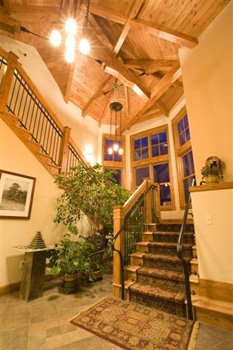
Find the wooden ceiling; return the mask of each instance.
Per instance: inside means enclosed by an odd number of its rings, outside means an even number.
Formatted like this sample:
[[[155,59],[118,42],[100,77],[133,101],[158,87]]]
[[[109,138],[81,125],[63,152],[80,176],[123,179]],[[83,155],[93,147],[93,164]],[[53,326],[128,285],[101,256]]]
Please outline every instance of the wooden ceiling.
[[[178,51],[180,47],[186,47],[192,49],[198,44],[198,37],[221,11],[230,0],[90,0],[89,7],[88,26],[85,32],[91,43],[91,51],[87,57],[77,51],[75,63],[67,64],[64,59],[64,45],[58,48],[52,47],[49,42],[34,35],[21,31],[20,26],[47,39],[55,21],[61,28],[69,14],[73,14],[74,5],[76,9],[76,19],[80,29],[77,37],[77,41],[81,38],[88,0],[0,0],[0,33],[31,45],[35,46],[60,88],[66,101],[70,101],[82,109],[82,117],[89,115],[101,124],[110,124],[109,104],[113,97],[112,89],[116,81],[119,86],[119,101],[123,104],[122,117],[122,131],[134,124],[148,119],[163,115],[168,116],[171,109],[183,94],[182,78],[179,63]],[[138,96],[133,89],[135,85],[141,90],[142,95]]]

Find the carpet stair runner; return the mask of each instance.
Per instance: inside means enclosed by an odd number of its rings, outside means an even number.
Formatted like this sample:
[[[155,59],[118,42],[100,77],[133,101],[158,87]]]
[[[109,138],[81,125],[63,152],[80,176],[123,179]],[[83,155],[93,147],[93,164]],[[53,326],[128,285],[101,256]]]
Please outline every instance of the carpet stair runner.
[[[185,287],[182,261],[177,256],[177,245],[181,224],[156,224],[156,230],[149,237],[149,232],[147,232],[147,242],[140,242],[137,244],[139,252],[131,255],[131,262],[136,257],[141,260],[137,267],[129,267],[127,270],[132,272],[134,270],[136,274],[135,280],[129,284],[128,290],[129,294],[129,300],[135,302],[162,310],[180,316],[186,316],[185,295]],[[194,226],[191,224],[187,224],[184,239],[183,250],[185,259],[189,262],[192,258],[194,241]]]

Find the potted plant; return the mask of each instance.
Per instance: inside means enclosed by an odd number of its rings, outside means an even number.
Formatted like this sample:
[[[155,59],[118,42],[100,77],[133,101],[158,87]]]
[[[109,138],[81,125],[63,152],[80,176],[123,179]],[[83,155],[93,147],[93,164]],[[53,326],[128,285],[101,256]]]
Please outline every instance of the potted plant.
[[[222,168],[221,161],[219,158],[215,157],[210,157],[206,160],[206,164],[201,170],[202,177],[205,183],[218,183],[222,178]]]
[[[68,233],[64,235],[59,246],[56,250],[51,250],[48,252],[49,264],[46,266],[50,267],[50,274],[55,275],[62,274],[62,284],[58,289],[65,294],[69,294],[74,292],[77,290],[79,283],[85,273],[89,280],[93,280],[94,276],[92,260],[91,259],[91,255],[94,251],[94,247],[92,243],[87,241],[82,237],[76,237],[79,239],[75,240],[71,233]]]

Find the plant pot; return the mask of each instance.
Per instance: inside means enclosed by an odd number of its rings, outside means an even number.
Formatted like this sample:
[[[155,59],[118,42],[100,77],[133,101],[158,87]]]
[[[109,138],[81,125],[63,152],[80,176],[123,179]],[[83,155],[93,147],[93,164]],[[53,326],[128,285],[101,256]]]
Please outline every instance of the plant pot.
[[[204,178],[206,183],[208,184],[211,183],[219,183],[219,176],[217,175],[209,175]]]
[[[64,274],[62,278],[62,283],[60,287],[58,288],[60,292],[64,294],[68,294],[75,293],[77,290],[79,285],[80,275],[81,274],[78,273],[74,274]]]

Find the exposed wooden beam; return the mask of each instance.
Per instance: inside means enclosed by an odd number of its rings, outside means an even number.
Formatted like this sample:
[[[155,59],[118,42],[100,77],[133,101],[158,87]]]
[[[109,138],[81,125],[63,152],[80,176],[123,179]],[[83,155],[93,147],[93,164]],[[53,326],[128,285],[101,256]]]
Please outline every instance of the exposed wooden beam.
[[[124,63],[128,68],[141,68],[145,70],[146,71],[147,70],[146,74],[153,74],[153,72],[151,73],[148,72],[150,69],[155,71],[158,70],[163,70],[168,68],[170,69],[174,64],[178,62],[177,60],[173,60],[153,59],[126,59],[125,58]]]
[[[130,20],[135,17],[136,17],[144,1],[145,0],[134,0],[134,1],[131,7],[126,21],[119,37],[113,49],[113,53],[117,55],[125,40],[127,36],[131,26],[130,25]]]
[[[163,114],[167,117],[169,116],[169,110],[165,104],[161,101],[161,99],[157,100],[155,104]]]
[[[180,67],[177,63],[156,85],[154,89],[152,90],[151,97],[143,106],[140,106],[138,110],[127,120],[125,122],[122,126],[121,132],[122,130],[122,132],[128,128],[133,124],[135,123],[135,121],[142,117],[145,112],[151,107],[155,104],[155,103],[167,90],[181,75],[181,69]]]
[[[130,26],[145,31],[150,34],[155,36],[172,42],[177,44],[181,46],[185,46],[191,48],[195,47],[198,43],[197,38],[180,32],[172,29],[166,28],[165,26],[157,25],[154,23],[140,19],[130,19]],[[97,4],[92,4],[90,7],[90,12],[94,14],[112,21],[125,25],[127,18],[126,16],[119,13],[101,5]]]
[[[126,86],[124,86],[125,94],[125,102],[124,107],[126,114],[126,118],[128,118],[130,113],[129,97],[128,87]]]
[[[111,9],[95,3],[91,3],[90,6],[90,12],[95,15],[97,15],[106,19],[123,25],[126,23],[127,19],[127,17],[116,11],[112,10]]]
[[[105,94],[103,90],[104,88],[109,82],[112,78],[112,76],[110,76],[106,78],[102,84],[101,84],[96,92],[86,104],[82,110],[82,115],[84,118],[87,114],[93,102],[99,97]],[[111,97],[111,94],[110,95]]]
[[[131,26],[135,28],[140,29],[150,34],[158,37],[162,39],[170,41],[177,44],[181,46],[185,46],[191,48],[195,47],[198,43],[198,39],[194,37],[180,32],[172,29],[167,28],[163,26],[152,23],[151,22],[140,19],[132,19],[130,22]]]

